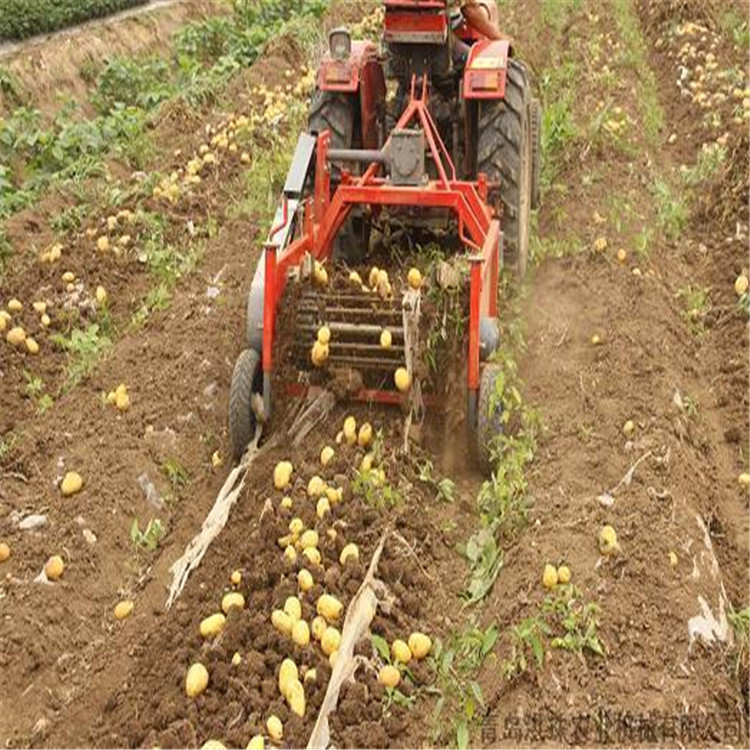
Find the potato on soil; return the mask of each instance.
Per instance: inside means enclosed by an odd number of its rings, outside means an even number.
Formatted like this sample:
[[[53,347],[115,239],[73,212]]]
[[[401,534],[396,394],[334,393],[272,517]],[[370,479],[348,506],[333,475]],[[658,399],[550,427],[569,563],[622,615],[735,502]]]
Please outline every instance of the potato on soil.
[[[288,596],[285,602],[283,610],[285,612],[295,621],[300,619],[302,615],[301,607],[301,603],[296,596]]]
[[[307,489],[308,496],[312,499],[315,499],[324,494],[326,487],[325,481],[318,475],[314,475],[309,481]]]
[[[283,725],[280,719],[276,715],[271,715],[266,722],[266,728],[270,738],[276,742],[280,742],[283,737]]]
[[[409,271],[407,276],[407,280],[409,285],[412,289],[417,290],[421,287],[422,283],[422,275],[419,269],[413,267]]]
[[[423,633],[417,631],[411,634],[408,640],[408,646],[414,659],[418,660],[422,659],[428,655],[431,649],[432,643],[430,637]]]
[[[114,607],[114,619],[121,620],[125,619],[131,615],[134,609],[134,602],[131,600],[122,600]]]
[[[60,485],[60,489],[63,496],[71,496],[81,491],[83,484],[83,479],[77,472],[72,471],[66,473]]]
[[[319,542],[319,533],[315,530],[311,529],[304,532],[301,536],[299,542],[300,549],[305,550],[313,548],[313,549],[317,549]]]
[[[265,750],[265,741],[263,735],[258,734],[253,736],[248,743],[245,750]]]
[[[272,624],[276,630],[285,635],[291,635],[293,628],[294,621],[287,613],[279,609],[277,609],[272,612],[271,618]]]
[[[334,652],[338,650],[341,636],[339,630],[332,626],[328,626],[321,637],[321,647],[324,653],[329,656]]]
[[[226,750],[226,746],[219,740],[209,739],[201,746],[201,750]]]
[[[411,377],[408,371],[405,367],[400,367],[395,371],[394,378],[394,382],[398,391],[405,394],[411,387]]]
[[[295,662],[289,658],[285,658],[280,665],[278,680],[279,689],[282,695],[286,696],[289,685],[291,682],[299,678],[299,671]]]
[[[40,347],[38,343],[35,339],[31,337],[27,337],[25,340],[25,345],[27,350],[31,355],[35,355],[39,353]]]
[[[329,622],[337,622],[343,612],[343,604],[335,597],[329,594],[322,594],[319,598],[316,605],[317,613],[325,618]]]
[[[303,549],[302,554],[309,563],[313,565],[321,565],[322,561],[322,557],[320,553],[317,548],[313,547],[310,547]]]
[[[320,461],[323,467],[328,466],[335,454],[335,452],[333,448],[329,446],[325,446],[321,451],[320,457]]]
[[[611,525],[606,525],[600,530],[599,537],[599,548],[603,555],[613,555],[618,551],[619,547],[615,530]]]
[[[395,688],[399,685],[401,677],[399,670],[395,667],[391,665],[385,665],[380,669],[378,676],[378,682],[385,687],[390,688]]]
[[[26,334],[23,328],[17,326],[9,330],[6,336],[6,340],[10,345],[15,346],[19,346],[23,344],[26,338]]]
[[[407,665],[412,659],[412,654],[406,642],[400,639],[397,639],[393,641],[391,648],[391,652],[395,661],[400,662]]]
[[[287,461],[282,461],[277,464],[274,470],[274,486],[278,489],[283,489],[289,485],[290,483],[293,472],[293,465]]]
[[[239,585],[242,580],[242,573],[238,570],[233,570],[230,576],[230,582],[234,585]]]
[[[7,303],[7,310],[12,313],[17,313],[23,311],[23,304],[18,299],[14,298]]]
[[[386,349],[390,349],[392,342],[392,333],[388,330],[382,330],[380,337],[380,344],[381,348]]]
[[[228,614],[231,609],[236,608],[240,610],[243,610],[245,606],[245,598],[240,592],[228,592],[223,596],[221,606],[224,613]]]
[[[10,558],[11,552],[10,547],[5,543],[0,543],[0,563],[4,562]]]
[[[558,582],[558,576],[557,569],[552,565],[548,563],[544,568],[542,579],[543,584],[545,588],[550,589],[555,588]]]
[[[313,637],[317,640],[320,640],[327,627],[327,623],[324,617],[319,615],[313,619],[311,628]]]
[[[305,620],[299,619],[294,624],[292,630],[292,639],[299,647],[306,647],[310,641],[310,630],[309,626]]]
[[[56,580],[60,579],[64,571],[64,561],[60,556],[56,555],[49,558],[44,567],[45,576],[50,580]]]
[[[306,702],[303,684],[297,679],[289,683],[288,692],[286,696],[289,706],[293,713],[300,717],[304,717],[306,709]]]
[[[200,662],[196,662],[189,667],[186,677],[185,687],[187,696],[191,698],[195,698],[204,692],[207,687],[209,679],[209,673],[205,666]]]
[[[357,442],[357,430],[356,421],[353,416],[350,416],[345,419],[343,426],[343,437],[350,446]]]
[[[569,583],[571,579],[571,571],[567,565],[560,565],[557,569],[557,575],[559,583],[564,585]]]
[[[331,508],[328,498],[324,496],[319,498],[317,502],[316,509],[316,514],[319,519],[323,519],[326,514],[330,512]]]
[[[373,434],[373,430],[371,425],[369,422],[365,422],[360,428],[358,433],[357,442],[360,447],[367,448],[372,441]]]
[[[202,620],[199,626],[200,635],[204,638],[214,637],[221,633],[224,627],[226,620],[225,615],[221,613],[216,613]]]
[[[342,565],[346,564],[349,561],[357,562],[359,559],[359,551],[357,545],[353,543],[348,543],[342,550],[339,557],[339,560]]]
[[[314,584],[314,580],[312,574],[308,570],[303,568],[298,573],[297,579],[299,587],[302,592],[306,592],[312,588]]]

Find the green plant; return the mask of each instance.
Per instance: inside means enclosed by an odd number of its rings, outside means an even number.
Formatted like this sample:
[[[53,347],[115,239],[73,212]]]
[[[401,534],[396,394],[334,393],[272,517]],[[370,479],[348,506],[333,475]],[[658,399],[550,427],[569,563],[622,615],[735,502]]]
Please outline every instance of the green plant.
[[[0,437],[0,462],[3,462],[11,453],[18,440],[17,434],[9,431],[4,434]]]
[[[651,191],[656,203],[657,214],[660,226],[664,235],[668,240],[673,241],[679,237],[688,219],[688,209],[683,198],[675,194],[667,182],[658,177],[651,186]]]
[[[130,531],[130,537],[133,544],[137,547],[150,551],[155,550],[164,534],[164,530],[160,519],[150,519],[145,529],[142,532],[139,527],[138,519],[136,517],[132,523]]]
[[[526,619],[511,628],[512,648],[511,658],[502,663],[502,671],[506,679],[510,680],[525,672],[530,662],[529,656],[533,657],[533,662],[539,668],[543,667],[545,656],[544,637],[550,635],[550,628],[542,617],[538,615]]]
[[[726,161],[728,151],[717,143],[703,145],[698,155],[696,162],[694,166],[683,171],[681,174],[683,180],[689,187],[695,187],[706,182],[712,177],[717,174]]]
[[[685,306],[684,316],[693,332],[698,333],[703,332],[704,322],[709,306],[709,300],[710,290],[707,288],[689,285],[680,289],[677,294],[682,300]]]
[[[467,606],[481,601],[491,590],[503,565],[503,552],[498,546],[493,531],[487,528],[482,528],[471,536],[466,544],[459,550],[468,561],[470,567],[469,580],[466,590],[462,594],[466,601]]]
[[[456,631],[451,634],[446,644],[438,640],[434,645],[431,664],[436,674],[439,696],[435,706],[434,721],[436,728],[436,735],[441,735],[439,721],[446,706],[452,713],[451,732],[458,748],[468,748],[470,728],[477,718],[478,712],[483,706],[483,699],[481,687],[474,677],[494,648],[499,634],[497,628],[494,624],[482,629],[471,622],[463,631]],[[438,736],[437,740],[445,739]]]
[[[106,113],[118,107],[137,107],[144,110],[151,110],[173,94],[174,90],[169,80],[170,73],[167,61],[157,58],[150,59],[142,58],[120,58],[110,61],[99,75],[96,89],[91,98],[92,102],[99,112]]]
[[[21,39],[35,35],[47,33],[95,18],[111,14],[127,8],[145,4],[148,0],[3,0],[2,14],[0,16],[0,40]]]
[[[748,663],[750,660],[750,606],[738,611],[730,604],[727,613],[727,618],[733,632],[733,645],[731,649],[734,660],[733,672],[737,678],[743,670],[746,676],[748,672]]]
[[[366,504],[379,509],[386,509],[395,507],[403,503],[403,498],[399,491],[392,486],[387,480],[382,477],[378,468],[356,471],[352,486],[352,491],[355,496],[361,497]]]
[[[428,459],[418,464],[419,476],[419,480],[431,486],[437,491],[437,500],[445,502],[453,502],[455,498],[455,483],[447,477],[439,479],[435,477],[433,464]]]
[[[555,597],[547,597],[542,607],[543,611],[549,613],[553,619],[552,631],[563,632],[551,639],[550,647],[581,653],[587,651],[598,656],[605,656],[605,649],[599,639],[597,630],[599,622],[597,616],[600,609],[595,603],[582,601],[581,593],[574,585],[559,585]]]
[[[173,490],[177,491],[185,487],[189,480],[189,473],[179,461],[175,458],[170,458],[164,462],[161,468],[162,472],[172,486]]]
[[[111,346],[111,339],[103,333],[100,324],[92,323],[85,330],[77,328],[72,331],[69,338],[59,334],[54,334],[51,338],[52,342],[68,353],[68,362],[67,383],[69,387],[78,383],[84,376],[88,375],[104,352]]]

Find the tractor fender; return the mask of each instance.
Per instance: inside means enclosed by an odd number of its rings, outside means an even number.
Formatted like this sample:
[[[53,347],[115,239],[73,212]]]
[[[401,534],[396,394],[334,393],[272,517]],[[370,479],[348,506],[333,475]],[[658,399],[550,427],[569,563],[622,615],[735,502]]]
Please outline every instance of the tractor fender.
[[[470,49],[464,73],[462,92],[464,100],[503,99],[505,95],[507,68],[508,60],[511,55],[511,44],[509,40],[482,40],[476,42]]]
[[[265,250],[264,250],[257,265],[247,300],[246,339],[246,347],[259,352],[263,351],[264,294],[265,276]]]
[[[378,121],[385,104],[386,85],[383,68],[378,58],[378,49],[374,43],[366,41],[353,41],[350,57],[345,60],[334,59],[328,52],[323,58],[317,76],[317,88],[323,91],[339,92],[345,94],[358,95],[361,118],[362,148],[369,149],[376,149],[380,147]]]

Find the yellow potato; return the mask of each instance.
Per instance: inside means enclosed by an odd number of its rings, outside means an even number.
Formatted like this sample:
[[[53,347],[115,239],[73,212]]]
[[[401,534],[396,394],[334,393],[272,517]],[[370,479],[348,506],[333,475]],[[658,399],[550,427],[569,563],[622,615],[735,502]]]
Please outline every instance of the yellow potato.
[[[346,564],[349,561],[357,562],[359,559],[359,551],[357,545],[353,543],[348,543],[342,550],[340,554],[339,560],[342,565]]]
[[[27,350],[30,354],[34,355],[38,354],[40,349],[39,345],[35,339],[31,337],[27,337],[25,341],[25,345]]]
[[[228,592],[223,596],[221,605],[223,613],[228,614],[231,609],[235,608],[241,610],[243,610],[245,606],[245,600],[243,595],[238,592]]]
[[[102,305],[106,302],[108,298],[108,294],[106,290],[103,286],[97,286],[95,293],[95,297],[98,304]]]
[[[298,582],[299,587],[302,592],[306,592],[312,588],[314,584],[314,580],[312,574],[308,570],[303,568],[299,571],[297,576]]]
[[[11,553],[10,547],[5,543],[0,543],[0,563],[5,562],[10,557]]]
[[[330,512],[331,508],[330,503],[327,497],[322,497],[318,499],[316,507],[316,514],[319,519],[323,519],[326,514]]]
[[[302,554],[311,565],[321,565],[322,559],[321,555],[317,548],[313,547],[308,547],[310,548],[305,548],[302,552]]]
[[[290,533],[296,538],[303,532],[305,527],[304,523],[301,518],[295,517],[290,521],[289,525],[289,529]]]
[[[69,271],[62,274],[62,281],[66,284],[71,284],[75,281],[76,277],[74,273]]]
[[[395,667],[391,665],[385,665],[380,669],[378,676],[378,682],[385,687],[390,688],[396,688],[400,682],[401,676],[399,670]]]
[[[120,620],[125,619],[131,615],[134,609],[134,602],[130,600],[123,600],[116,605],[114,609],[114,615],[115,619]]]
[[[427,656],[431,649],[432,643],[430,637],[418,631],[411,634],[408,640],[408,646],[414,659],[419,660]]]
[[[230,576],[230,582],[235,585],[239,585],[242,580],[242,573],[238,570],[233,570]]]
[[[62,575],[64,571],[64,561],[60,556],[56,555],[49,558],[45,565],[44,570],[46,577],[50,580],[58,580]]]
[[[373,435],[373,431],[372,427],[368,421],[360,427],[357,440],[359,446],[365,448],[369,446],[372,440]]]
[[[33,308],[37,313],[42,314],[46,312],[47,307],[46,302],[42,301],[37,301],[33,303]]]
[[[392,344],[392,333],[388,330],[382,330],[380,337],[380,346],[385,349],[389,349]]]
[[[297,552],[293,546],[290,545],[286,547],[284,553],[284,557],[290,561],[291,563],[295,563],[297,559]]]
[[[0,333],[4,332],[6,330],[7,326],[7,321],[5,317],[0,317]]]
[[[411,268],[408,273],[407,278],[408,284],[412,289],[417,290],[421,287],[422,283],[422,276],[420,271],[416,268]]]
[[[360,464],[360,471],[364,472],[368,472],[372,469],[373,465],[374,457],[372,453],[367,453],[363,458]]]
[[[269,737],[276,742],[280,742],[283,736],[283,725],[280,719],[276,715],[271,715],[266,722],[266,727]]]
[[[219,740],[209,739],[201,746],[201,750],[226,750],[226,746]]]
[[[562,565],[557,568],[557,572],[558,582],[564,585],[569,583],[571,579],[571,571],[567,565]]]
[[[6,340],[10,345],[15,346],[19,346],[24,343],[26,338],[26,334],[23,328],[19,327],[14,327],[8,332],[6,336]]]
[[[349,275],[349,280],[354,286],[361,287],[363,283],[361,277],[358,272],[352,271]]]
[[[40,321],[42,326],[46,328],[50,326],[51,322],[50,316],[45,313],[41,316]]]
[[[250,740],[246,747],[246,750],[265,750],[265,741],[263,735],[258,734],[253,736]],[[244,157],[246,154],[243,154]]]
[[[335,454],[335,452],[333,448],[329,446],[325,446],[322,450],[320,456],[320,461],[323,467],[328,466]]]
[[[123,412],[127,411],[130,406],[130,400],[129,396],[127,392],[116,392],[115,397],[115,405],[119,412]]]
[[[287,461],[282,461],[277,464],[274,470],[274,486],[278,489],[283,489],[289,485],[293,471],[293,467],[291,463]]]
[[[394,660],[395,660],[404,664],[408,664],[412,658],[412,654],[406,642],[400,639],[397,639],[392,642],[391,650]]]
[[[286,696],[288,687],[291,682],[299,678],[299,672],[296,664],[291,658],[285,658],[282,662],[279,670],[278,683],[279,689],[282,695]]]
[[[316,682],[317,676],[316,669],[308,669],[305,673],[303,679],[305,683],[310,682]]]
[[[191,665],[187,672],[185,685],[187,697],[195,698],[204,692],[207,687],[209,679],[209,673],[205,666],[200,662],[196,662]]]
[[[303,551],[312,548],[317,548],[319,544],[319,533],[315,530],[307,530],[301,535],[299,543],[300,547]]]
[[[357,439],[357,432],[356,421],[353,416],[350,416],[345,419],[343,426],[343,437],[349,445],[353,445]]]
[[[309,481],[307,489],[308,496],[313,499],[317,498],[325,493],[326,484],[320,476],[314,475]]]
[[[83,479],[77,472],[71,471],[66,473],[60,485],[61,492],[63,496],[70,496],[79,492],[83,486]]]
[[[214,637],[220,634],[224,627],[226,620],[225,615],[221,613],[216,613],[204,619],[200,622],[199,629],[200,635],[204,638]]]
[[[293,505],[292,497],[288,496],[284,496],[279,504],[282,509],[291,509]]]
[[[235,652],[232,657],[231,664],[236,667],[240,665],[242,661],[242,657],[240,653],[239,652]]]
[[[335,651],[337,651],[339,646],[341,637],[338,629],[329,625],[323,633],[321,639],[321,647],[324,653],[328,656]]]
[[[291,710],[299,717],[304,717],[306,708],[306,704],[304,688],[301,682],[297,679],[290,683],[286,697]]]
[[[411,387],[411,377],[408,371],[405,367],[399,367],[394,374],[394,382],[398,391],[405,394]]]
[[[22,302],[15,298],[12,298],[7,304],[7,310],[12,313],[17,313],[23,311],[23,306]]]
[[[285,601],[283,611],[285,612],[295,621],[301,619],[301,601],[295,596],[289,596]]]
[[[304,647],[308,645],[310,641],[310,629],[307,622],[301,619],[294,623],[292,631],[292,639],[299,646]]]
[[[319,615],[313,619],[311,629],[313,637],[317,640],[321,639],[323,634],[328,626],[325,618]]]
[[[375,266],[373,266],[369,273],[368,279],[368,283],[370,287],[376,287],[378,282],[380,270]]]
[[[742,296],[747,293],[750,283],[747,276],[741,273],[736,279],[734,286],[735,291],[738,296]]]
[[[316,609],[319,615],[323,616],[328,622],[334,622],[338,621],[342,614],[343,610],[343,604],[335,597],[329,594],[322,594],[319,598],[316,605]]]
[[[605,525],[601,530],[599,534],[599,543],[600,551],[605,555],[612,555],[616,553],[619,548],[616,532],[611,525]]]
[[[327,326],[323,326],[317,330],[317,340],[320,344],[325,346],[329,344],[331,339],[331,331]]]
[[[272,612],[271,621],[274,628],[284,635],[291,635],[294,622],[292,618],[284,611],[277,609]]]
[[[551,589],[555,588],[558,582],[558,575],[557,570],[552,564],[546,564],[543,573],[542,581],[545,588]]]

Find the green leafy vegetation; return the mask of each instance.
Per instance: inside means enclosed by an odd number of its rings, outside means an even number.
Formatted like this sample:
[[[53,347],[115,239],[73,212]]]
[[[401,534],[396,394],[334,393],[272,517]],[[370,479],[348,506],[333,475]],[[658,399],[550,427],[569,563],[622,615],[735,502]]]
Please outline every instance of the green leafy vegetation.
[[[162,472],[170,483],[174,491],[178,491],[186,486],[189,480],[189,473],[177,458],[170,458],[164,462],[161,468]]]
[[[0,16],[0,40],[21,39],[38,34],[43,34],[140,5],[144,4],[149,0],[2,0],[2,12]]]
[[[739,677],[743,669],[746,676],[750,659],[750,606],[738,611],[730,605],[727,615],[728,620],[733,632],[734,643],[731,650],[731,655],[734,661],[733,670],[736,677]]]
[[[655,200],[657,215],[660,227],[666,239],[673,241],[679,238],[689,217],[689,212],[684,198],[676,193],[664,179],[658,177],[651,186],[651,191]]]
[[[469,579],[464,596],[468,605],[481,601],[490,591],[503,565],[503,552],[499,547],[493,533],[488,528],[480,528],[460,550],[469,563],[470,569]]]
[[[434,741],[445,747],[450,740],[459,748],[469,747],[470,728],[477,724],[484,707],[481,688],[475,676],[495,647],[499,634],[497,627],[493,624],[484,629],[471,622],[464,630],[452,633],[445,644],[439,640],[434,645],[431,663],[437,678],[438,699],[436,703],[434,717]],[[451,715],[449,730],[443,726],[441,720],[444,713]]]
[[[109,336],[104,333],[99,323],[92,323],[86,329],[76,328],[72,330],[69,337],[59,334],[54,334],[50,340],[68,353],[68,363],[66,387],[69,388],[76,384],[85,376],[89,374],[103,353],[112,345]]]
[[[130,531],[130,538],[135,547],[150,551],[156,550],[164,534],[164,530],[161,520],[157,518],[149,520],[148,524],[144,530],[140,529],[138,520],[136,517],[132,523]]]
[[[535,664],[537,668],[543,667],[545,656],[544,637],[550,635],[550,629],[546,622],[539,616],[527,618],[511,628],[512,650],[511,657],[503,662],[502,667],[503,676],[510,680],[526,671],[530,663]]]

